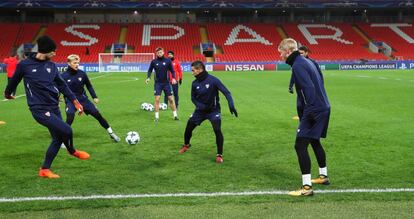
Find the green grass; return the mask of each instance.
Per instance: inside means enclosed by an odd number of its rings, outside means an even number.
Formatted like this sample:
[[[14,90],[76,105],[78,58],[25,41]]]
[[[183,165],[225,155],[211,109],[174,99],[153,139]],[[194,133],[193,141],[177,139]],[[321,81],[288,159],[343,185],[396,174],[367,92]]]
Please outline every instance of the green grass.
[[[106,133],[92,117],[85,116],[77,117],[73,126],[75,147],[89,152],[92,158],[87,161],[78,161],[62,150],[51,168],[62,177],[57,180],[39,179],[36,175],[50,140],[48,131],[34,121],[27,107],[25,98],[0,103],[0,120],[6,121],[7,125],[0,125],[0,197],[64,196],[69,195],[161,193],[263,190],[288,190],[300,187],[301,179],[296,156],[293,146],[297,124],[292,118],[296,113],[296,96],[287,92],[290,73],[286,72],[214,72],[232,92],[239,115],[238,119],[230,115],[225,98],[221,97],[223,118],[224,148],[224,162],[221,166],[214,163],[216,153],[214,135],[210,125],[207,121],[195,130],[190,151],[182,155],[178,155],[187,118],[194,109],[190,99],[190,87],[193,77],[189,74],[184,74],[184,82],[180,89],[180,122],[173,121],[171,111],[162,111],[159,124],[153,123],[153,114],[139,110],[140,103],[153,101],[152,85],[144,85],[145,75],[136,73],[126,74],[111,74],[91,80],[101,101],[98,107],[116,132],[123,137],[129,131],[134,130],[140,133],[142,142],[132,147],[123,142],[118,144],[112,143]],[[414,71],[396,71],[325,71],[326,86],[332,109],[328,138],[323,141],[327,154],[328,169],[332,184],[328,189],[367,188],[414,188],[414,161],[413,157],[414,127],[413,107]],[[125,200],[100,200],[51,202],[0,203],[0,210],[10,217],[41,216],[40,210],[51,217],[76,217],[87,210],[94,215],[152,217],[192,215],[196,217],[201,214],[213,218],[217,207],[225,218],[251,216],[257,218],[279,216],[294,217],[295,213],[303,214],[303,209],[309,209],[309,217],[325,209],[329,217],[356,216],[377,218],[391,215],[398,217],[408,217],[407,212],[413,212],[413,193],[388,193],[384,194],[319,194],[310,199],[295,199],[283,196],[266,196],[211,198],[164,198]],[[312,171],[317,175],[317,164],[310,149],[313,164]],[[5,77],[1,77],[0,84],[5,84]],[[91,73],[90,79],[100,75]],[[20,84],[18,95],[23,92]],[[327,187],[315,187],[322,190]]]

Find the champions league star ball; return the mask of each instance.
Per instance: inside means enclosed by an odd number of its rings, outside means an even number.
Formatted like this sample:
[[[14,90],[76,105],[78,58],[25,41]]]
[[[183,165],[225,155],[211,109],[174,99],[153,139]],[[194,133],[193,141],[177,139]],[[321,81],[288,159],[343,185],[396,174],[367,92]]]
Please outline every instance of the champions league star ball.
[[[141,105],[141,109],[144,110],[146,110],[147,106],[148,108],[148,103],[142,103]]]
[[[168,106],[166,103],[160,103],[160,109],[163,110],[167,110]]]
[[[152,104],[149,104],[148,109],[148,111],[152,111],[150,112],[154,111],[155,108],[154,107]]]
[[[133,145],[137,144],[140,140],[140,136],[139,136],[138,132],[134,131],[129,131],[131,132],[128,132],[126,137],[125,140],[129,145]]]

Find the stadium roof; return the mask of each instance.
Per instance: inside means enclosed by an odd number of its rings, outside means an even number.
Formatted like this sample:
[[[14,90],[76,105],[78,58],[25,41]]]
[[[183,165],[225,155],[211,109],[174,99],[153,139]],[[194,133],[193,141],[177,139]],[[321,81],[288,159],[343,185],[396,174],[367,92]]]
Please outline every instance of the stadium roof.
[[[196,1],[182,0],[156,1],[146,0],[131,0],[127,1],[117,0],[104,0],[100,1],[90,0],[86,1],[66,0],[4,0],[0,2],[0,8],[45,8],[68,9],[91,8],[114,8],[118,9],[153,8],[170,9],[168,8],[189,9],[222,8],[224,9],[229,8],[247,9],[252,8],[256,9],[267,8],[351,8],[349,7],[356,8],[360,7],[371,8],[389,8],[412,7],[414,6],[414,0],[344,0],[340,1],[328,0],[275,0],[253,1],[244,0],[232,1],[200,0]]]

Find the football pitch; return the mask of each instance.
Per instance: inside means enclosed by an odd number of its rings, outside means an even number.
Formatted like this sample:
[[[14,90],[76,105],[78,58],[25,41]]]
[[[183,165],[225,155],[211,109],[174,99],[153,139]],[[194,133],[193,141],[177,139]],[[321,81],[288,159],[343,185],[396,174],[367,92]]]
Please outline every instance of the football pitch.
[[[153,84],[145,85],[146,73],[120,73],[88,74],[100,100],[98,107],[116,133],[123,139],[128,131],[138,131],[142,140],[136,145],[128,145],[123,141],[113,144],[106,132],[92,116],[76,116],[73,126],[75,147],[90,153],[91,157],[88,161],[77,160],[64,150],[60,151],[52,166],[53,171],[60,175],[61,179],[44,179],[36,176],[50,141],[49,131],[34,121],[28,109],[24,96],[12,101],[0,101],[0,120],[7,124],[0,124],[0,218],[70,218],[77,217],[100,218],[128,217],[139,218],[293,218],[414,218],[414,115],[414,71],[407,70],[372,71],[324,71],[325,84],[332,109],[328,138],[322,141],[327,154],[327,162],[331,185],[327,186],[314,185],[315,193],[313,197],[294,198],[286,195],[285,191],[297,189],[301,184],[300,170],[293,145],[298,121],[293,119],[296,114],[296,96],[288,93],[290,71],[266,72],[213,72],[232,93],[240,118],[236,118],[230,114],[226,99],[221,95],[224,142],[224,163],[220,165],[215,163],[216,150],[214,133],[210,124],[206,121],[194,131],[190,150],[184,154],[179,153],[187,120],[194,109],[190,95],[190,87],[193,76],[186,72],[180,91],[179,121],[173,121],[171,110],[161,111],[159,123],[154,123],[154,114],[140,109],[141,102],[153,102]],[[318,167],[312,150],[309,146],[312,163],[312,176],[318,176]],[[1,75],[0,85],[6,85],[5,75]],[[20,83],[17,95],[25,94]],[[21,198],[41,197],[33,200]]]

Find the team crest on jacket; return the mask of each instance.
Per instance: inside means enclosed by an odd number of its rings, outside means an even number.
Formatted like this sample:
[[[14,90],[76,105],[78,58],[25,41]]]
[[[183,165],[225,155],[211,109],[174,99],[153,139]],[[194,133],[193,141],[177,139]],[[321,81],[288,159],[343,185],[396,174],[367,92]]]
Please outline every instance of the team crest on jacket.
[[[69,80],[68,78],[67,82],[71,82],[70,78]]]
[[[50,73],[51,73],[51,68],[46,68],[47,72]]]
[[[166,64],[164,61],[163,63],[164,67]]]
[[[80,81],[82,81],[82,78],[80,77],[77,79]]]
[[[50,117],[50,112],[46,112],[45,115],[48,117]]]
[[[210,86],[211,85],[207,84],[204,86],[208,89]]]

